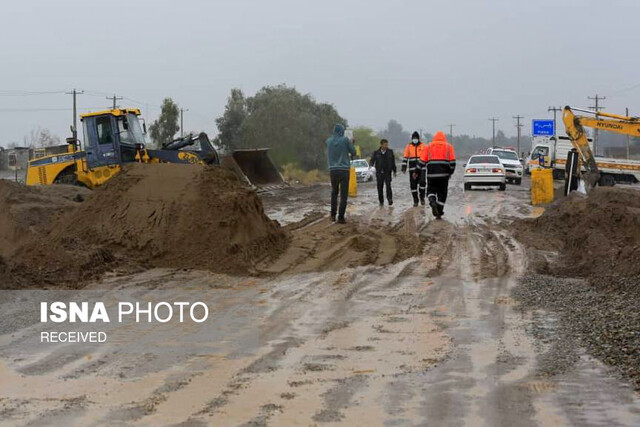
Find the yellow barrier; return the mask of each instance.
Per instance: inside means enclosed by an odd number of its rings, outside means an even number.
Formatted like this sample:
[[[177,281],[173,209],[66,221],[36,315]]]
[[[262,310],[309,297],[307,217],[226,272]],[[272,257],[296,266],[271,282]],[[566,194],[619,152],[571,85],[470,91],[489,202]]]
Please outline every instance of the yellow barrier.
[[[531,171],[531,202],[533,205],[544,204],[553,202],[554,198],[553,173],[553,169],[535,169]]]
[[[355,167],[351,167],[350,169],[349,184],[349,197],[356,197],[357,195],[357,181]]]

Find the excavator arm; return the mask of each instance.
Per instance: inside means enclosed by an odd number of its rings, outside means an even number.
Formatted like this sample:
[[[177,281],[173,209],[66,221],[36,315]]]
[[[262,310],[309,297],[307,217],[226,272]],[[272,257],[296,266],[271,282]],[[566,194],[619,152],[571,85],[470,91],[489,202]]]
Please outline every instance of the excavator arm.
[[[586,117],[576,116],[568,105],[564,107],[563,114],[563,121],[565,126],[566,132],[570,139],[574,147],[578,152],[581,160],[586,170],[584,177],[586,183],[590,188],[594,188],[600,177],[600,173],[597,166],[593,152],[589,146],[587,134],[583,126]]]
[[[636,117],[629,117],[594,111],[575,109],[574,110],[588,113],[594,115],[594,117],[584,116],[576,116],[570,106],[565,106],[563,113],[563,121],[565,125],[567,135],[570,137],[572,144],[577,150],[584,165],[588,173],[585,176],[585,180],[592,189],[601,177],[593,153],[588,144],[587,136],[584,127],[587,127],[620,134],[636,137],[640,137],[640,118]]]

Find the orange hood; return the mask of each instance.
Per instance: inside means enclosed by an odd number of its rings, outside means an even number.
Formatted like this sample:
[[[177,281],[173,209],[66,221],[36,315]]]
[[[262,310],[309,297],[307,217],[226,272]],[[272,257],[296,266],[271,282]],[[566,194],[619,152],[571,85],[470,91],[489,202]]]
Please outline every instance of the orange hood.
[[[432,142],[447,142],[445,133],[442,131],[437,131],[434,136],[432,140]]]

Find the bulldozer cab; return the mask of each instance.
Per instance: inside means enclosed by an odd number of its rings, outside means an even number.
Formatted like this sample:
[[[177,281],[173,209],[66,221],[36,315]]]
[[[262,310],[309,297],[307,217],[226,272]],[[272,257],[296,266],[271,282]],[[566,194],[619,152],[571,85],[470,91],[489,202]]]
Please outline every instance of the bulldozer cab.
[[[136,109],[116,109],[82,115],[81,120],[83,125],[84,141],[84,148],[88,169],[99,167],[108,166],[134,162],[138,149],[144,146],[144,135],[138,118],[140,111]]]

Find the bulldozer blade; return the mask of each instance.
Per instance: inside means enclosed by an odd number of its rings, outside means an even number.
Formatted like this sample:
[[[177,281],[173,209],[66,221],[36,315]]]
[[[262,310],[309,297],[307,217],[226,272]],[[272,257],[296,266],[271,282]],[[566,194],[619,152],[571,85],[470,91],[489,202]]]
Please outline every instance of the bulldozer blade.
[[[244,149],[234,150],[231,156],[222,159],[222,164],[230,168],[251,186],[255,187],[257,191],[267,191],[284,187],[287,185],[271,158],[267,148],[259,148],[257,149]]]

